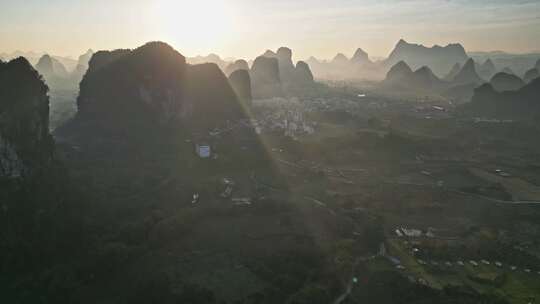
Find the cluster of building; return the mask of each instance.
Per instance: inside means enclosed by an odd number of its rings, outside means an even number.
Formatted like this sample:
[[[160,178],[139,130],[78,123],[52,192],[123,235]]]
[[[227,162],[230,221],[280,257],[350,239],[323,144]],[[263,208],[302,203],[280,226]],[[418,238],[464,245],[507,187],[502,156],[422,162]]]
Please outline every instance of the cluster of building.
[[[252,123],[255,129],[258,134],[268,132],[283,132],[283,135],[295,138],[300,136],[314,134],[317,124],[317,123],[306,118],[306,113],[309,112],[305,102],[300,102],[299,98],[292,98],[288,99],[284,98],[273,98],[271,99],[259,100],[256,102],[257,108],[256,114],[258,119],[254,119]]]

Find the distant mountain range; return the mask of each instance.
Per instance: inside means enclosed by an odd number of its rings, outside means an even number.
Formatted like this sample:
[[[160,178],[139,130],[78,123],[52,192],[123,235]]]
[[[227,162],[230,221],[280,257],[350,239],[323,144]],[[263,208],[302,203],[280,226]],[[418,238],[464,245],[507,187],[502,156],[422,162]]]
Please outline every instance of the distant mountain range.
[[[4,58],[4,60],[9,60],[14,59],[19,57],[23,57],[27,59],[31,65],[35,66],[38,62],[41,57],[47,53],[43,52],[36,52],[28,51],[30,52],[20,51],[16,51],[11,53],[1,53],[0,58]],[[77,67],[78,61],[70,57],[63,56],[51,55],[51,57],[55,59],[59,62],[65,67],[67,71],[71,72]]]
[[[225,70],[225,68],[231,63],[226,60],[222,59],[219,55],[215,54],[210,54],[206,56],[186,57],[186,62],[190,64],[195,64],[212,63],[216,64],[221,70]]]
[[[404,61],[413,69],[417,69],[423,66],[427,66],[431,68],[436,75],[441,76],[445,75],[454,65],[456,63],[462,63],[466,61],[468,57],[463,47],[459,44],[452,44],[442,47],[437,45],[429,48],[419,44],[411,44],[402,39],[397,44],[389,56],[384,62],[384,65],[391,66],[400,61]]]
[[[528,84],[517,90],[499,92],[494,88],[492,84],[485,84],[476,89],[470,103],[462,105],[462,112],[467,115],[488,118],[519,120],[540,120],[540,104],[539,100],[540,92],[540,78],[537,78]]]
[[[479,62],[483,62],[488,59],[491,59],[498,71],[502,71],[506,66],[510,69],[517,75],[523,75],[538,61],[540,57],[540,53],[518,54],[513,54],[502,52],[497,51],[495,52],[469,52],[468,55],[476,61]]]
[[[540,57],[540,53],[524,54],[510,54],[502,52],[479,52],[467,53],[462,45],[458,43],[449,44],[445,46],[439,46],[427,47],[420,44],[414,44],[401,39],[395,46],[388,58],[378,61],[371,61],[367,55],[361,48],[356,51],[354,56],[350,60],[342,53],[337,54],[333,59],[325,61],[310,57],[307,61],[313,71],[315,78],[333,80],[382,80],[391,67],[400,61],[406,62],[414,71],[424,66],[428,66],[437,77],[446,79],[451,70],[457,74],[457,67],[461,68],[470,57],[475,61],[477,75],[484,79],[490,79],[496,73],[508,68],[516,75],[521,76],[531,68]]]
[[[476,87],[484,82],[478,75],[474,61],[470,59],[462,66],[456,63],[448,74],[444,79],[437,77],[429,67],[424,66],[414,71],[405,61],[400,61],[390,68],[385,79],[380,85],[381,92],[385,91],[415,93],[419,95],[446,95],[444,92],[459,87],[462,91],[467,87],[471,87],[469,95],[472,95],[472,88]]]
[[[62,90],[77,90],[78,86],[88,67],[88,63],[93,54],[93,50],[88,50],[85,54],[81,55],[76,63],[76,67],[73,69],[67,69],[63,63],[56,57],[45,54],[41,56],[36,64],[34,65],[36,69],[44,78],[47,84],[53,91]]]
[[[471,57],[462,65],[459,63],[455,63],[445,77],[441,78],[434,74],[429,67],[423,66],[415,71],[404,61],[400,61],[390,68],[385,79],[379,86],[379,93],[390,93],[394,94],[400,92],[412,95],[421,96],[425,95],[446,97],[459,103],[468,102],[474,93],[474,89],[489,81],[492,89],[499,92],[520,90],[520,89],[540,76],[539,70],[536,65],[528,70],[522,79],[508,68],[498,72],[490,58],[481,64],[476,63]],[[491,77],[485,77],[491,75]]]
[[[363,49],[358,48],[350,59],[342,53],[338,53],[332,60],[328,61],[320,60],[314,57],[310,57],[307,61],[312,70],[315,78],[329,80],[379,80],[383,79],[385,74],[388,70],[384,65],[372,61],[367,53]]]

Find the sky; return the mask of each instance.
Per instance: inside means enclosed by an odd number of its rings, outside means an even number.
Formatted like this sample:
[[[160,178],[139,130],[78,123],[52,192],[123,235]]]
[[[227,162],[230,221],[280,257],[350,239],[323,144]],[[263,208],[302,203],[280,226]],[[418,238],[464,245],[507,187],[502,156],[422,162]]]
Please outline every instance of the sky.
[[[420,43],[428,46],[460,42],[469,51],[491,51],[498,50],[515,53],[540,52],[540,0],[293,0],[23,0],[0,0],[0,52],[11,52],[16,50],[46,52],[55,55],[77,57],[88,49],[94,50],[138,47],[148,41],[163,40],[187,56],[216,53],[224,57],[253,58],[266,50],[286,46],[293,48],[295,59],[305,59],[310,56],[327,59],[340,52],[350,57],[359,46],[373,57],[386,57],[400,38],[412,43]]]

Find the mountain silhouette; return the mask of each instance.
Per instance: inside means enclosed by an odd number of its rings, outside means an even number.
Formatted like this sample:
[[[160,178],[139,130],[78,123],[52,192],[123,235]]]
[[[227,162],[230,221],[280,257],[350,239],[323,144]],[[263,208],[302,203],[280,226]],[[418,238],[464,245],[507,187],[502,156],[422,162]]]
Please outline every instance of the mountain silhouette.
[[[388,89],[402,91],[413,92],[418,91],[435,93],[443,88],[445,83],[441,80],[432,72],[430,68],[425,66],[420,68],[413,72],[409,66],[404,62],[400,61],[392,67],[388,73],[386,78],[383,83],[383,87]]]
[[[485,79],[489,79],[492,77],[493,77],[496,72],[496,68],[493,62],[489,57],[484,63],[478,66],[478,73],[481,77]]]
[[[63,78],[67,77],[68,73],[66,69],[61,62],[54,58],[46,54],[41,57],[35,67],[37,71],[43,75],[46,78],[58,77]]]
[[[472,59],[468,59],[464,66],[462,68],[457,74],[451,81],[455,84],[457,85],[470,84],[476,84],[478,85],[483,83],[484,81],[485,80],[481,79],[476,70],[474,61]]]
[[[525,82],[520,78],[512,74],[508,74],[503,72],[499,72],[491,78],[490,83],[494,89],[500,92],[505,91],[514,91],[519,89],[525,85]]]
[[[190,64],[196,64],[213,63],[217,65],[220,69],[224,71],[229,64],[228,62],[224,60],[219,56],[215,54],[210,54],[206,56],[199,56],[186,58],[186,62]]]
[[[292,49],[285,47],[280,47],[276,53],[276,57],[278,60],[280,75],[281,81],[284,83],[290,82],[294,82],[294,73],[295,67],[292,60]]]
[[[446,81],[452,81],[457,75],[460,71],[461,70],[461,66],[459,63],[455,63],[451,70],[448,73],[443,79]]]
[[[183,125],[195,130],[206,130],[223,124],[228,120],[233,120],[246,117],[239,102],[228,80],[216,64],[210,63],[194,65],[187,64],[185,57],[164,42],[150,42],[134,50],[99,51],[91,58],[89,68],[81,83],[78,104],[79,111],[77,115],[78,120],[104,125],[113,130],[121,130],[127,134],[133,133],[146,129]]]
[[[403,61],[400,61],[394,65],[388,72],[386,77],[385,82],[395,82],[404,80],[406,78],[411,76],[413,72],[409,65]]]
[[[82,79],[88,68],[89,62],[91,59],[94,53],[90,48],[86,53],[79,56],[77,65],[73,71],[71,73],[71,77],[78,85]]]
[[[502,71],[503,72],[508,74],[515,75],[514,71],[510,68],[508,67],[504,67]]]
[[[339,53],[332,59],[331,63],[336,65],[343,66],[344,66],[349,64],[349,60],[343,53]]]
[[[250,73],[253,92],[253,96],[256,98],[266,98],[276,96],[283,96],[283,91],[281,86],[281,82],[278,59],[274,57],[264,56],[264,55],[256,58],[251,68]]]
[[[236,62],[231,63],[226,67],[225,71],[226,75],[230,75],[234,72],[238,70],[244,70],[248,71],[249,70],[249,66],[246,60],[241,59],[239,60],[234,61]]]
[[[254,97],[261,98],[276,97],[286,95],[290,95],[294,96],[303,95],[309,91],[314,82],[314,78],[310,67],[306,62],[300,61],[295,65],[292,60],[292,49],[285,47],[281,47],[275,52],[268,50],[255,60],[250,71]],[[277,69],[278,77],[276,77],[276,61],[277,63]]]
[[[229,82],[239,100],[246,109],[250,107],[252,102],[252,98],[251,79],[249,73],[246,69],[238,69],[230,74],[229,78]]]
[[[462,110],[467,115],[503,119],[526,120],[536,120],[540,119],[540,104],[537,97],[540,96],[540,78],[537,78],[517,91],[509,91],[499,92],[493,88],[492,84],[484,84],[476,89],[470,103],[463,105]]]
[[[533,80],[539,77],[540,77],[540,73],[538,68],[533,68],[529,70],[525,73],[523,79],[525,83],[529,83]]]
[[[294,72],[294,82],[298,84],[312,84],[314,81],[314,77],[309,66],[306,62],[302,61],[299,61],[296,65]]]
[[[7,63],[0,63],[0,177],[9,178],[22,178],[32,175],[50,163],[52,159],[54,144],[49,132],[49,99],[47,95],[48,88],[38,73],[25,58],[20,57]]]
[[[412,87],[420,88],[428,90],[433,90],[435,91],[441,89],[444,85],[443,81],[438,78],[432,71],[429,67],[424,66],[414,72],[411,81]]]
[[[351,62],[357,64],[370,64],[372,63],[368,55],[365,51],[360,48],[358,48],[351,59]]]
[[[417,69],[423,66],[429,66],[436,75],[443,75],[449,71],[456,62],[461,63],[467,61],[467,55],[463,47],[459,44],[450,44],[444,47],[436,45],[430,48],[424,46],[419,44],[411,44],[402,39],[396,44],[396,46],[384,63],[388,66],[392,66],[400,61],[404,61],[413,69]]]

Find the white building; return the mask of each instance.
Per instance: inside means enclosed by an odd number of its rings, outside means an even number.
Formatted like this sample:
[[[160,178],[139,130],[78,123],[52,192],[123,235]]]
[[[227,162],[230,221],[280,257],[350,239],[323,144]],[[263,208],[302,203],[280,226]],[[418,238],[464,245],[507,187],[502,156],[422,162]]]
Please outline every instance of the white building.
[[[195,149],[195,151],[200,158],[209,158],[211,155],[211,149],[210,145],[206,144],[196,144]]]

